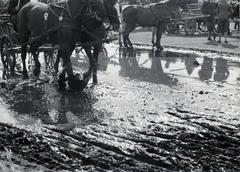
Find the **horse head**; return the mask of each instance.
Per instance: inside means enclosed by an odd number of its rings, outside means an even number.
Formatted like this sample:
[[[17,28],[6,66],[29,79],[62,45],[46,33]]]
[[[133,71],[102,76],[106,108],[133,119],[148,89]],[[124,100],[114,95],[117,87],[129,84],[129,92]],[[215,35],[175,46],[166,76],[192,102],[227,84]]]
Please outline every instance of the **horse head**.
[[[113,30],[116,31],[120,28],[120,22],[117,10],[115,7],[115,6],[117,2],[117,0],[103,0],[103,3],[105,11],[105,18],[107,18],[112,26],[113,26]]]
[[[169,5],[182,8],[184,10],[182,11],[187,11],[188,9],[188,5],[192,3],[194,1],[192,0],[167,0]]]

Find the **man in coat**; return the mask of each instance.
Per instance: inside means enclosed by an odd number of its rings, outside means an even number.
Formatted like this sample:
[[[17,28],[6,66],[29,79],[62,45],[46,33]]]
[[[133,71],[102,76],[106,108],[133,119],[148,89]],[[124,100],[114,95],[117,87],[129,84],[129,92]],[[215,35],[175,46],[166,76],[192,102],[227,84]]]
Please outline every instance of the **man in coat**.
[[[218,42],[221,43],[221,37],[224,36],[225,38],[225,43],[229,42],[227,40],[228,31],[229,27],[229,19],[232,15],[233,14],[233,10],[230,4],[225,0],[220,0],[218,3],[217,10],[218,24],[219,40]]]

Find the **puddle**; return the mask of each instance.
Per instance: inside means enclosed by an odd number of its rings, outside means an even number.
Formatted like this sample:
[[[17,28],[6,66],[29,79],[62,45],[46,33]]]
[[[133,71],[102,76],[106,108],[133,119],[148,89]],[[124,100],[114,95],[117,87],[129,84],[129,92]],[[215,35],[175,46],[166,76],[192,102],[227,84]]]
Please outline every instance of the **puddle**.
[[[0,69],[1,80],[0,97],[0,155],[0,169],[6,166],[1,164],[13,164],[24,168],[19,169],[36,169],[40,167],[48,170],[85,171],[140,171],[178,171],[183,170],[204,171],[235,170],[240,168],[239,151],[239,114],[239,86],[240,62],[233,56],[225,54],[221,55],[200,52],[196,52],[176,49],[167,49],[163,54],[150,49],[134,50],[130,51],[119,49],[113,44],[107,45],[108,57],[102,52],[99,58],[99,70],[98,74],[100,83],[92,88],[90,84],[83,93],[60,93],[57,87],[56,77],[51,75],[43,69],[40,78],[31,78],[26,82],[19,77],[3,80],[3,73]],[[83,54],[73,54],[72,61],[74,65],[74,70],[81,73],[87,69],[88,63]],[[12,158],[4,157],[10,153]]]

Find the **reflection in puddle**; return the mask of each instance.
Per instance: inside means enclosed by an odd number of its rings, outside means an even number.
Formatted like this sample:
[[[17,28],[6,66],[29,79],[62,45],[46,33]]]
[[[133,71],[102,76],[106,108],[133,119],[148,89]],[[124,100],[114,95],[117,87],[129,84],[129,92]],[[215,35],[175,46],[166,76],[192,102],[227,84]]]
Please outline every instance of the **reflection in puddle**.
[[[91,92],[86,92],[79,94],[70,93],[65,94],[58,91],[55,84],[48,83],[38,87],[26,85],[20,86],[13,91],[3,90],[1,91],[1,95],[4,99],[4,103],[0,100],[0,111],[1,117],[0,121],[6,123],[29,125],[33,125],[38,120],[40,120],[40,123],[51,125],[85,125],[89,123],[100,123],[103,118],[104,113],[102,111],[94,109],[93,106],[97,99],[93,96]],[[10,108],[11,112],[8,110]],[[17,121],[17,123],[14,122]]]
[[[129,77],[133,79],[140,79],[138,80],[149,82],[161,84],[165,84],[170,86],[172,85],[176,85],[178,81],[176,78],[171,76],[171,75],[164,73],[162,65],[160,53],[152,51],[141,53],[142,52],[137,52],[134,50],[125,50],[125,49],[121,52],[120,50],[119,57],[119,63],[121,67],[120,71],[119,72],[121,76],[125,76]]]
[[[6,104],[2,102],[4,101],[0,98],[0,116],[1,114],[0,121],[1,123],[16,124],[16,120],[14,114],[15,113],[10,112],[8,109]]]
[[[210,80],[212,78],[213,72],[213,59],[208,57],[204,57],[202,65],[200,70],[198,71],[199,79],[204,81],[205,80]]]
[[[238,80],[240,72],[240,62],[235,62],[229,61],[223,58],[214,58],[205,56],[204,58],[200,57],[195,54],[183,54],[170,51],[166,51],[160,54],[155,52],[152,50],[145,50],[141,51],[137,50],[124,50],[120,50],[119,57],[119,63],[121,67],[120,71],[120,75],[129,77],[133,79],[137,79],[150,82],[169,85],[176,85],[181,78],[188,77],[200,80],[200,81],[223,82],[234,85],[238,84]]]
[[[99,72],[100,83],[94,89],[88,88],[82,93],[58,92],[56,79],[50,79],[48,74],[44,79],[32,78],[26,81],[14,78],[5,82],[6,87],[0,89],[0,127],[1,155],[7,152],[12,152],[12,157],[0,156],[0,172],[1,170],[1,162],[11,163],[23,166],[25,171],[37,171],[28,169],[40,165],[49,169],[48,171],[74,170],[85,171],[131,171],[177,171],[181,170],[204,171],[223,171],[229,170],[238,171],[240,162],[235,158],[239,156],[239,90],[230,88],[229,83],[235,84],[239,71],[239,64],[228,60],[211,58],[211,56],[202,57],[191,54],[178,53],[167,51],[160,53],[151,50],[147,51],[132,51],[112,49],[108,53],[111,58],[102,57],[103,66]],[[73,59],[75,70],[80,71],[76,66],[81,62],[87,63],[83,60]],[[206,81],[216,82],[224,87],[218,89],[215,84]],[[9,126],[1,122],[17,125],[17,127]],[[85,65],[79,65],[80,70]]]
[[[115,47],[109,47],[108,50],[109,59],[103,53],[99,59],[99,64],[101,71],[98,75],[105,75],[104,73],[111,73],[110,77],[118,78],[118,76],[125,77],[135,80],[157,84],[162,84],[168,86],[174,86],[179,85],[184,78],[188,77],[196,79],[200,81],[205,81],[217,82],[221,81],[221,84],[230,84],[234,85],[239,84],[240,64],[239,62],[234,62],[221,58],[214,59],[209,56],[200,57],[195,54],[189,54],[170,51],[165,51],[164,53],[160,53],[153,50],[131,50],[121,49],[119,50]],[[108,112],[102,107],[95,108],[95,103],[98,102],[98,98],[90,91],[86,91],[80,94],[68,94],[60,93],[57,88],[56,83],[48,83],[46,84],[40,84],[36,86],[33,84],[18,84],[17,88],[10,91],[2,89],[1,92],[1,97],[5,100],[0,100],[0,112],[1,116],[0,121],[6,123],[32,125],[38,121],[43,124],[52,125],[60,125],[64,124],[75,125],[83,125],[91,123],[101,123]],[[72,58],[74,66],[78,69],[82,69],[84,67],[80,63],[87,63],[85,58],[81,55],[81,60],[76,58]],[[0,74],[2,77],[2,70],[0,70]],[[17,82],[22,82],[18,80]]]

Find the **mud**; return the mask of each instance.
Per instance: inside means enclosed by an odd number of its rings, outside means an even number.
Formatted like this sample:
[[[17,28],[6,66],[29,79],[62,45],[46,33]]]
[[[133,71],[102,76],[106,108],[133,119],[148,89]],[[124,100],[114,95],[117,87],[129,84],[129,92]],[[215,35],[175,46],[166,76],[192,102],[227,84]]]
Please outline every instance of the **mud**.
[[[43,69],[40,78],[31,77],[29,81],[23,81],[20,76],[6,80],[1,80],[0,99],[0,111],[1,115],[0,122],[0,170],[13,169],[21,171],[82,171],[182,171],[238,171],[240,167],[240,155],[239,151],[240,139],[240,122],[239,118],[240,106],[239,82],[240,68],[239,57],[229,54],[220,54],[208,52],[187,51],[176,49],[166,49],[163,54],[142,46],[134,51],[118,50],[115,45],[108,45],[109,58],[101,56],[99,66],[100,70],[98,74],[100,83],[93,87],[90,82],[88,87],[81,93],[60,92],[57,87],[56,76],[50,75]],[[75,70],[81,73],[86,70],[87,62],[81,53],[79,57],[74,54],[72,60],[75,65]]]

